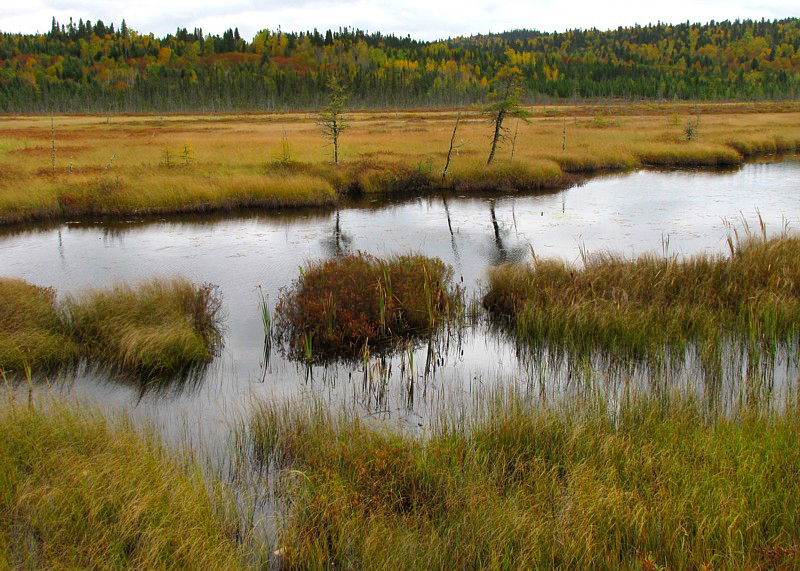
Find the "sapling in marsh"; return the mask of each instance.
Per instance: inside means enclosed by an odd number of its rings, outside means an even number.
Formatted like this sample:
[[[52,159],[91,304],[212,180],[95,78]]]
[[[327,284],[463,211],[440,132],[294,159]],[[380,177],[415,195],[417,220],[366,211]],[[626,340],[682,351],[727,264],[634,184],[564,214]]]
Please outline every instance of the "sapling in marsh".
[[[498,145],[506,139],[506,129],[503,125],[505,119],[509,117],[517,117],[527,122],[531,114],[521,106],[524,76],[518,67],[505,64],[497,73],[492,81],[492,86],[489,97],[492,102],[485,107],[484,112],[490,119],[493,126],[493,133],[490,153],[486,165],[492,165]]]
[[[56,149],[55,132],[54,121],[51,116],[51,170],[55,172],[56,166]]]
[[[687,121],[684,127],[684,133],[686,141],[692,141],[696,140],[699,136],[700,115],[698,114],[694,121],[690,120]]]
[[[339,165],[339,144],[341,133],[349,127],[349,123],[343,113],[349,95],[345,87],[340,81],[338,76],[332,74],[327,83],[327,103],[319,115],[317,123],[330,141],[333,148],[333,164]]]

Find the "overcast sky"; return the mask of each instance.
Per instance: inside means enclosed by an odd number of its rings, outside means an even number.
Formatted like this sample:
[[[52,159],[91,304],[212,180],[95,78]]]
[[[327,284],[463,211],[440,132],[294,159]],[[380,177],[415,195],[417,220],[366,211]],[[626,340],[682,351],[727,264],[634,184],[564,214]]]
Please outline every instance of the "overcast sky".
[[[641,0],[483,0],[446,0],[442,1],[418,0],[150,0],[136,2],[123,0],[0,0],[0,31],[29,33],[48,30],[53,16],[62,23],[81,18],[119,24],[123,17],[129,27],[143,33],[153,33],[159,36],[174,32],[177,27],[202,28],[205,33],[221,34],[225,29],[238,27],[241,35],[249,41],[258,30],[281,28],[285,31],[325,30],[347,26],[428,40],[522,28],[550,31],[595,27],[603,30],[620,26],[665,22],[703,22],[738,18],[771,19],[800,15],[800,2],[796,0],[736,0],[724,1],[686,0],[655,1]]]

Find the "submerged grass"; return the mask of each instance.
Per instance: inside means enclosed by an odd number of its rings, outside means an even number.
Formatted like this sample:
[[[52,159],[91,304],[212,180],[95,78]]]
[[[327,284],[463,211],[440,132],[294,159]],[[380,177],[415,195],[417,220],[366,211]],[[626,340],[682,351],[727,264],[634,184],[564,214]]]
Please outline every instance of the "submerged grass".
[[[228,509],[224,490],[204,473],[195,460],[170,458],[155,437],[138,435],[130,420],[120,417],[109,420],[87,406],[53,402],[21,404],[6,394],[0,404],[0,535],[0,569],[240,569],[241,552],[234,538],[237,522]]]
[[[337,356],[358,357],[368,345],[377,346],[397,339],[431,330],[460,313],[464,302],[461,288],[453,284],[453,269],[438,259],[416,255],[396,256],[384,260],[362,253],[311,264],[280,298],[276,307],[275,326],[278,336],[289,341],[294,352],[310,360]]]
[[[731,239],[731,256],[700,255],[684,260],[647,255],[631,260],[608,254],[595,256],[585,260],[585,268],[578,269],[558,260],[536,260],[533,267],[508,265],[491,269],[484,304],[492,313],[509,317],[515,322],[517,336],[531,347],[544,347],[583,356],[599,349],[620,358],[657,358],[667,353],[681,357],[690,345],[697,345],[703,362],[717,371],[724,343],[733,342],[756,351],[774,353],[777,347],[796,345],[800,334],[800,238],[783,236],[768,240],[751,237],[737,246]]]
[[[55,292],[51,289],[34,286],[21,280],[9,278],[0,278],[0,349],[0,370],[22,372],[28,367],[36,367],[47,371],[77,359],[78,347],[71,338],[55,300]]]
[[[800,457],[800,414],[793,404],[781,414],[740,411],[726,418],[708,419],[704,405],[686,396],[667,401],[631,398],[617,408],[595,400],[549,406],[512,390],[498,391],[465,414],[442,414],[431,433],[420,437],[378,427],[354,413],[334,413],[320,404],[257,404],[247,433],[256,455],[280,470],[282,491],[291,508],[279,543],[287,568],[444,569],[487,568],[508,569],[582,568],[603,569],[722,569],[796,568],[800,563],[800,484],[795,474]]]
[[[213,286],[197,286],[184,279],[152,280],[134,287],[121,285],[109,290],[95,290],[69,298],[59,307],[54,301],[55,291],[37,287],[18,280],[2,278],[0,284],[3,302],[0,306],[0,369],[10,373],[20,373],[26,370],[49,370],[75,362],[80,356],[148,378],[178,374],[210,361],[221,343],[220,317],[219,313],[221,300]]]

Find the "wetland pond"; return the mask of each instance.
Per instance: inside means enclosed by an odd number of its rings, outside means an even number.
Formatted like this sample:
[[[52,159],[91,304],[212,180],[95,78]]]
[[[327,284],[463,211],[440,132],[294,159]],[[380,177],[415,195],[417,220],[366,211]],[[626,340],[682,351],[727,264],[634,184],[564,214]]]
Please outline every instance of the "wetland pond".
[[[147,387],[108,373],[81,369],[51,386],[106,405],[120,406],[158,425],[166,434],[177,433],[223,440],[229,432],[228,421],[245,412],[253,398],[311,394],[333,403],[351,403],[371,415],[390,417],[411,426],[421,425],[442,399],[470,396],[476,387],[492,383],[536,383],[542,393],[557,394],[568,383],[569,371],[544,371],[521,357],[513,342],[480,319],[458,331],[405,347],[389,357],[373,357],[367,362],[310,367],[288,360],[276,346],[265,355],[265,336],[259,304],[263,292],[272,312],[283,288],[290,286],[306,263],[348,252],[364,252],[378,256],[413,253],[440,258],[452,266],[469,299],[479,299],[487,268],[500,262],[530,262],[533,251],[538,258],[558,257],[580,265],[582,252],[615,252],[629,258],[643,253],[682,257],[702,252],[725,253],[731,228],[759,228],[759,216],[770,234],[800,228],[800,162],[795,159],[780,162],[747,164],[736,171],[639,171],[595,177],[576,187],[547,195],[506,195],[490,197],[429,196],[392,202],[369,202],[333,210],[242,213],[235,215],[60,224],[0,230],[0,274],[55,288],[60,296],[89,288],[180,275],[199,283],[216,284],[222,297],[225,335],[224,350],[200,376],[187,382]],[[781,372],[784,384],[797,378],[796,362]],[[692,379],[691,367],[683,375]]]

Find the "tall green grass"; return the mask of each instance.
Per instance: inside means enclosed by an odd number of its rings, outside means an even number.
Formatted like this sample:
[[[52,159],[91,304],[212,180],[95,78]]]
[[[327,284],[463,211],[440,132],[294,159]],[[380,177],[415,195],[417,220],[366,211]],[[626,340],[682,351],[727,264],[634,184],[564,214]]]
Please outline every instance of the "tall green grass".
[[[378,346],[399,339],[431,330],[460,314],[463,308],[463,290],[453,283],[453,269],[438,259],[416,255],[396,256],[384,260],[361,253],[315,263],[302,270],[300,276],[277,302],[274,322],[276,335],[289,341],[295,354],[309,360],[341,356],[353,358],[363,354],[367,345]]]
[[[6,393],[0,405],[0,569],[241,569],[241,551],[235,539],[238,521],[230,509],[226,491],[191,458],[171,458],[153,435],[140,436],[127,418],[117,416],[109,420],[87,406],[52,402],[20,404]]]
[[[796,347],[800,333],[800,238],[784,236],[772,239],[750,237],[737,245],[731,240],[731,255],[699,255],[683,260],[646,255],[630,261],[608,253],[587,258],[582,269],[557,260],[536,260],[533,266],[501,266],[491,270],[484,305],[494,314],[512,317],[517,337],[527,345],[581,356],[603,351],[622,360],[639,359],[658,360],[668,354],[674,359],[682,359],[689,348],[696,348],[702,361],[709,371],[719,372],[725,347],[732,345],[744,351],[774,356],[778,349]]]
[[[727,417],[709,418],[702,403],[686,396],[666,401],[631,397],[616,408],[595,399],[550,406],[513,390],[499,390],[465,411],[442,412],[430,433],[416,436],[373,424],[354,413],[334,413],[318,403],[257,403],[247,435],[256,455],[275,469],[290,511],[279,544],[288,568],[441,569],[542,569],[561,568],[602,569],[727,569],[796,568],[800,563],[800,484],[796,476],[800,455],[800,415],[794,403],[779,415],[740,410]]]
[[[0,278],[0,369],[9,372],[21,372],[30,367],[48,370],[77,360],[78,348],[71,338],[55,300],[55,292],[51,289],[34,286],[21,280],[9,278]]]

